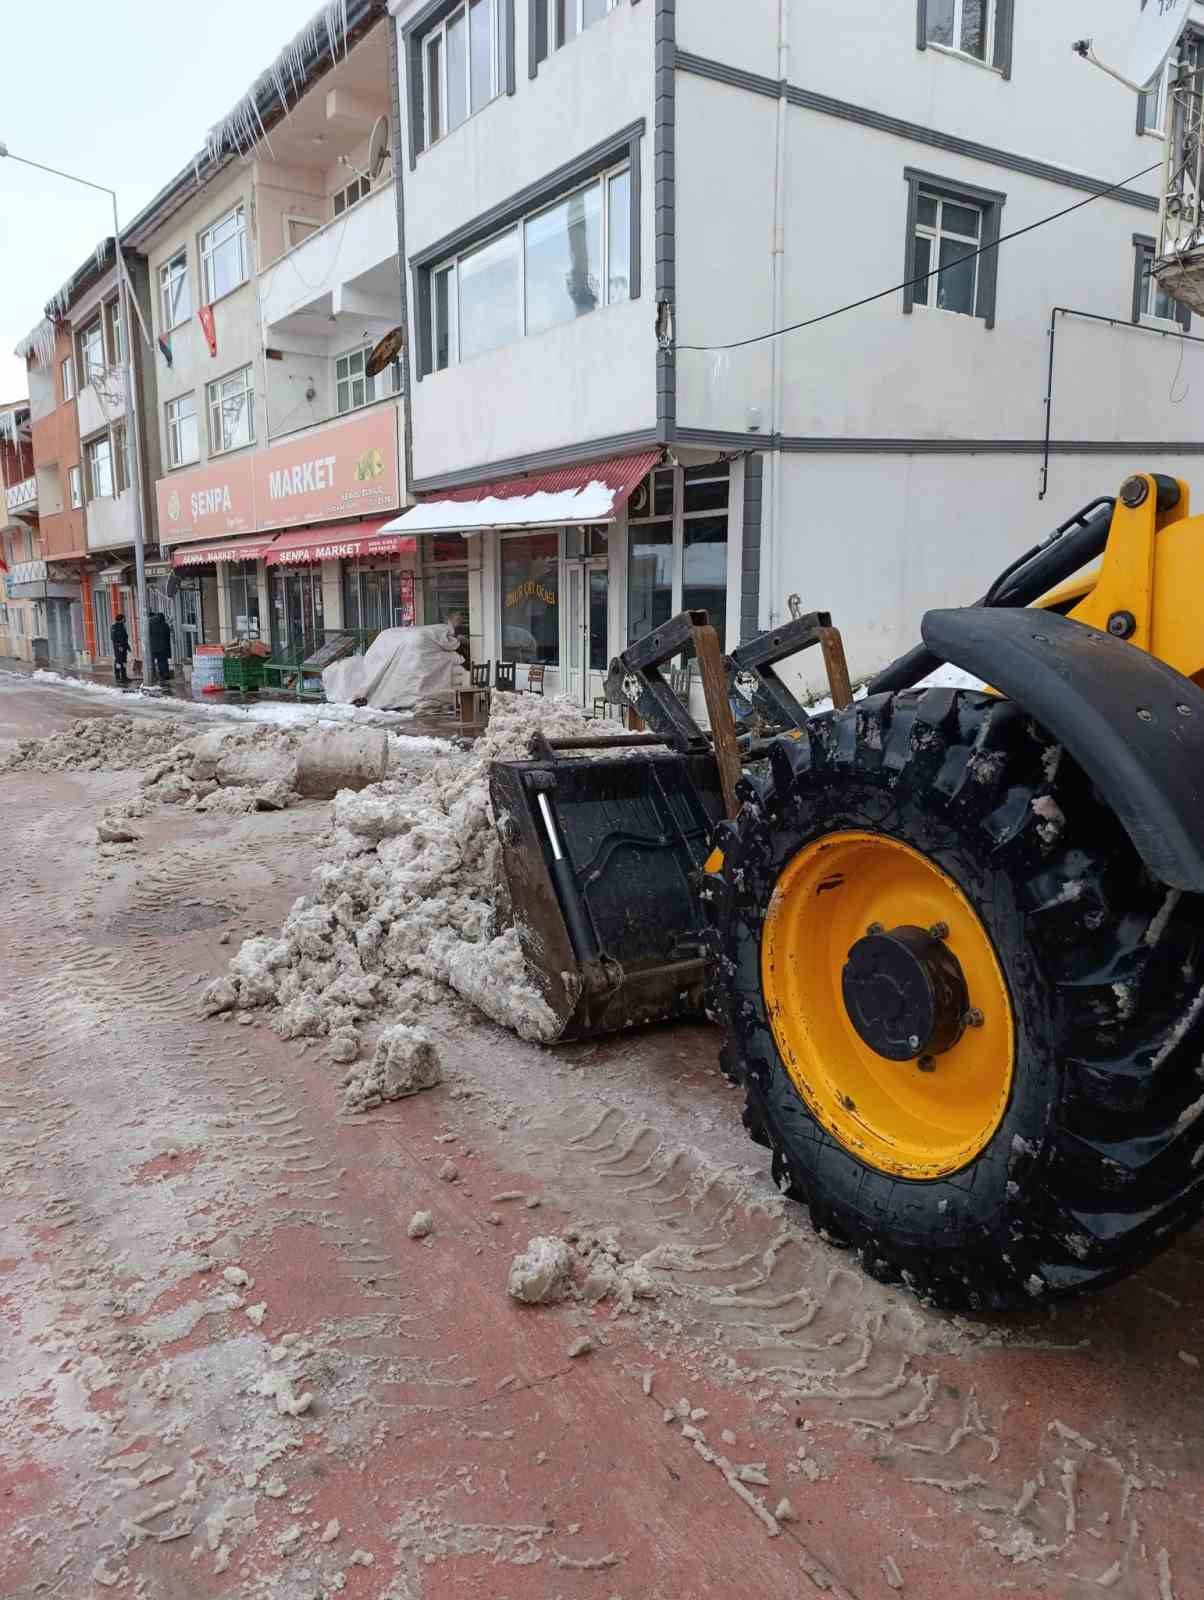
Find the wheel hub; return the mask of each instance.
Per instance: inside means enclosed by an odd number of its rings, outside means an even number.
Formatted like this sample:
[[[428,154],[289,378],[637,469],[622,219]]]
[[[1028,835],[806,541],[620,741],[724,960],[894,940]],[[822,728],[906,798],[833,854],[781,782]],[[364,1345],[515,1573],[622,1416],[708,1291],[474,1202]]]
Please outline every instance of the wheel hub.
[[[861,1040],[880,1057],[902,1063],[942,1054],[952,1048],[963,1033],[968,1007],[967,988],[961,967],[950,949],[930,931],[906,924],[891,931],[873,931],[852,946],[842,972],[842,996],[850,1022]]]

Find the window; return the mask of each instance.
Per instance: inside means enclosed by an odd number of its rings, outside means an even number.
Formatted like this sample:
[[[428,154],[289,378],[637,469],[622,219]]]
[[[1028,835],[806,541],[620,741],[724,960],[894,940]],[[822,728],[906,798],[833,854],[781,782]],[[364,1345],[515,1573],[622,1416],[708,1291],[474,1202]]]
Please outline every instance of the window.
[[[547,7],[547,38],[552,48],[558,48],[576,36],[593,23],[598,21],[617,8],[620,0],[542,0]]]
[[[162,329],[167,332],[188,321],[192,313],[187,267],[187,255],[185,249],[180,249],[159,270]]]
[[[289,214],[284,217],[286,232],[286,251],[295,248],[320,229],[322,224],[313,219]]]
[[[422,536],[420,546],[422,566],[423,600],[423,621],[428,626],[447,622],[452,615],[460,614],[467,628],[469,613],[469,592],[468,563],[464,539],[459,534]]]
[[[82,477],[81,469],[78,465],[69,467],[67,473],[70,508],[77,509],[83,505]]]
[[[99,314],[79,335],[80,366],[85,387],[104,374],[105,367],[103,328]]]
[[[373,345],[369,344],[336,358],[335,366],[337,414],[341,415],[399,392],[401,385],[400,360],[396,360],[375,376],[366,375],[365,366]]]
[[[480,110],[501,92],[503,47],[509,12],[503,13],[504,0],[467,0],[467,4],[457,6],[422,40],[421,57],[423,81],[423,127],[426,144],[432,144],[462,124],[472,114]]]
[[[1174,102],[1173,91],[1185,70],[1192,75],[1199,72],[1201,61],[1201,36],[1189,28],[1158,76],[1137,99],[1137,133],[1163,137],[1168,132],[1168,120],[1172,115]],[[1194,90],[1195,85],[1186,79],[1189,89]]]
[[[630,501],[628,537],[628,640],[638,639],[683,609],[707,610],[723,644],[727,625],[727,569],[730,472],[727,462],[684,468],[659,468],[642,484]]]
[[[952,51],[995,68],[1005,77],[1010,77],[1011,70],[1014,0],[917,0],[917,44],[921,50],[930,45]]]
[[[1135,255],[1132,318],[1133,323],[1151,322],[1163,326],[1178,326],[1187,332],[1191,325],[1190,308],[1175,301],[1153,275],[1153,267],[1156,251],[1155,241],[1151,236],[1133,235]]]
[[[65,403],[75,397],[75,369],[73,357],[68,356],[61,362],[61,380],[62,399]]]
[[[994,327],[998,249],[1002,209],[1007,196],[907,168],[903,174],[908,187],[908,218],[903,309],[906,315],[917,305],[982,319],[988,328]]]
[[[125,421],[113,424],[112,433],[112,457],[114,473],[114,490],[118,496],[129,488],[132,478],[128,436]]]
[[[114,492],[112,452],[110,436],[106,433],[85,443],[85,463],[87,471],[87,495],[89,500],[112,496]]]
[[[630,298],[633,272],[631,175],[628,166],[598,178],[485,243],[433,269],[430,279],[430,370],[438,370],[569,321]]]
[[[343,188],[333,194],[333,213],[336,218],[370,193],[371,186],[370,179],[365,175],[357,178]]]
[[[120,303],[118,299],[106,305],[105,316],[108,327],[108,343],[111,364],[117,366],[124,361],[124,345]]]
[[[245,446],[254,441],[254,389],[252,368],[248,366],[207,386],[210,452],[215,454]]]
[[[247,250],[244,206],[240,204],[200,235],[200,251],[202,290],[205,303],[211,304],[238,287],[247,280]]]
[[[914,303],[973,316],[975,312],[980,258],[976,254],[981,241],[982,214],[978,207],[961,205],[921,191],[918,200],[912,275],[918,278],[939,268],[939,276],[914,283]]]
[[[559,666],[559,533],[551,532],[503,536],[500,541],[500,636],[503,659],[552,666]]]
[[[165,407],[169,466],[173,468],[196,462],[199,458],[199,439],[197,422],[195,393],[189,393],[167,403]]]

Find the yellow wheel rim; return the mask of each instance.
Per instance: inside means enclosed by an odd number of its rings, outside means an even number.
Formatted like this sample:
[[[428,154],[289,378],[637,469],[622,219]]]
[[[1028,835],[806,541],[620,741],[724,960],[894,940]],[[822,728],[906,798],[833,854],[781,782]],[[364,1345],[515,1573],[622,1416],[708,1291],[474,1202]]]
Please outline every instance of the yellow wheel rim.
[[[802,849],[783,870],[768,909],[762,937],[762,984],[773,1034],[787,1071],[814,1116],[830,1134],[866,1165],[901,1178],[933,1180],[958,1171],[980,1154],[997,1131],[1010,1099],[1014,1065],[1014,1024],[1008,988],[992,940],[975,910],[954,880],[924,854],[893,838],[867,832],[840,832],[824,836]],[[870,934],[904,928],[935,929],[961,969],[971,1020],[954,1042],[938,1054],[903,1061],[887,1059],[867,1042],[847,1008],[842,979],[851,949]]]

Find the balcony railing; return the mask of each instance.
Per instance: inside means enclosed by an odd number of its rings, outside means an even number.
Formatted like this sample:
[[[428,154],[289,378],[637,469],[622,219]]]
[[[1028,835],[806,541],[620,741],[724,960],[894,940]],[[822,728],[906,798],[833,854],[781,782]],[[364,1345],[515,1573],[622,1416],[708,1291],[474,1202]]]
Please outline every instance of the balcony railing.
[[[38,489],[36,476],[31,476],[5,490],[5,501],[7,512],[15,514],[35,508],[38,500]]]
[[[398,255],[396,203],[394,181],[383,182],[369,196],[314,232],[261,271],[258,282],[263,324],[269,328],[298,313],[339,314],[343,290]],[[361,316],[366,309],[385,318],[400,318],[400,286],[396,295],[378,307],[365,305],[365,295],[357,290],[354,310]]]

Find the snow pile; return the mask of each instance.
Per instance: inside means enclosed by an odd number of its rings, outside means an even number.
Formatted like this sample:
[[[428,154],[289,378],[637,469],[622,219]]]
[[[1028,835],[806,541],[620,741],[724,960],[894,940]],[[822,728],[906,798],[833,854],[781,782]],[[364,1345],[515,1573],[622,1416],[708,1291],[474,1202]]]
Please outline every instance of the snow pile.
[[[247,940],[225,975],[207,988],[202,1002],[208,1014],[273,1007],[272,1025],[285,1037],[339,1036],[341,1048],[375,1017],[414,1024],[422,1009],[451,990],[524,1038],[540,1041],[553,1037],[556,1020],[528,974],[508,905],[488,789],[489,767],[497,759],[524,759],[537,730],[551,738],[579,736],[589,729],[582,711],[568,702],[514,694],[494,696],[488,729],[468,752],[406,755],[407,741],[398,740],[402,772],[357,794],[340,793],[332,806],[333,835],[314,877],[314,891],[296,902],[278,937]]]
[[[128,770],[165,756],[189,737],[190,730],[178,719],[157,719],[116,716],[75,719],[68,728],[40,739],[20,739],[12,750],[0,754],[0,771]]]
[[[530,1240],[526,1249],[513,1259],[508,1278],[507,1291],[512,1298],[528,1305],[550,1304],[563,1298],[570,1286],[573,1256],[568,1246],[562,1239],[552,1236],[537,1236]]]

